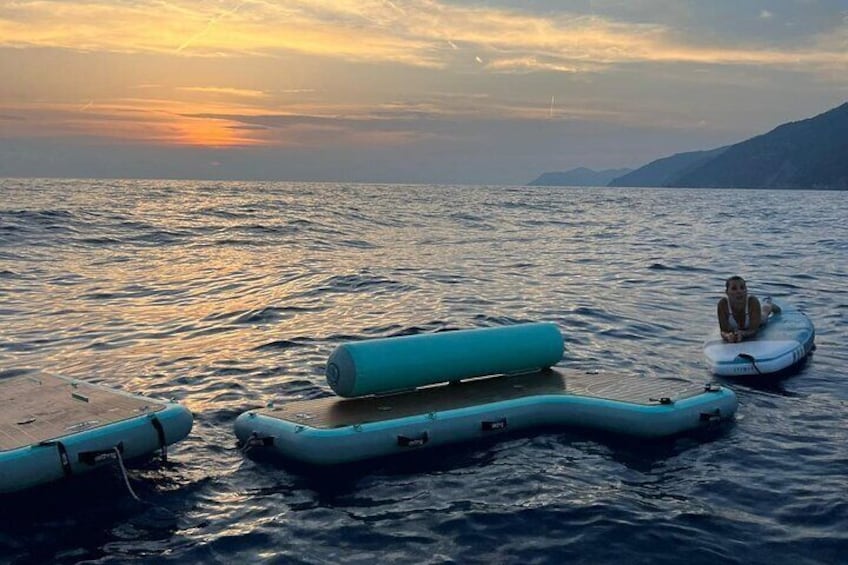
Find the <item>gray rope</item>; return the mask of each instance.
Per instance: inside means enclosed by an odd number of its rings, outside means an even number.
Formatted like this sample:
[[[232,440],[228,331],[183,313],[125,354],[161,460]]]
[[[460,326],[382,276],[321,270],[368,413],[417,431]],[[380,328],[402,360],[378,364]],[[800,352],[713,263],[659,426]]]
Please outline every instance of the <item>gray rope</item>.
[[[129,492],[136,501],[142,502],[140,498],[136,494],[133,489],[129,481],[128,475],[119,449],[116,445],[113,449],[116,455],[117,460],[126,486]]]

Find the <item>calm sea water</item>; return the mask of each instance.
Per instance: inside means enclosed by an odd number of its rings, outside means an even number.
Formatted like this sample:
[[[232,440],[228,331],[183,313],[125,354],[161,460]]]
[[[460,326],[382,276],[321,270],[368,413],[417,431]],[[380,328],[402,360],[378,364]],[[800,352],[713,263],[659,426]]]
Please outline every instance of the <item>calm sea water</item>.
[[[142,504],[130,498],[117,473],[108,470],[21,496],[0,498],[0,562],[116,562],[431,563],[845,563],[848,543],[848,192],[182,182],[157,181],[0,180],[0,376],[51,372],[185,403],[197,416],[191,436],[170,450],[170,462],[137,464],[129,473]],[[333,347],[346,340],[543,320],[559,323],[567,343],[562,367],[708,382],[700,350],[728,274],[745,275],[753,292],[790,301],[808,314],[817,326],[817,350],[801,372],[770,386],[725,380],[740,397],[738,420],[715,438],[654,442],[629,441],[558,429],[434,452],[408,460],[387,460],[318,477],[277,463],[245,459],[236,448],[231,423],[240,412],[269,402],[329,395],[322,371]]]

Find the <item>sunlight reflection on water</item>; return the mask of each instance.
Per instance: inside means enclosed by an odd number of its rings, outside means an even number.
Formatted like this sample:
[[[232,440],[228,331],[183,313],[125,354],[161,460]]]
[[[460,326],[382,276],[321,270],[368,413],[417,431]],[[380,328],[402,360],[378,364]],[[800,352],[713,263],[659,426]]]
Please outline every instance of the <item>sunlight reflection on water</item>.
[[[848,440],[844,426],[848,388],[839,378],[848,362],[844,346],[848,333],[847,193],[704,190],[189,182],[1,180],[0,363],[3,373],[47,371],[186,402],[197,418],[192,436],[174,448],[169,468],[139,471],[153,483],[146,494],[176,514],[179,528],[145,528],[108,509],[109,497],[94,502],[100,517],[59,516],[80,542],[59,535],[62,526],[33,519],[12,542],[0,535],[0,548],[16,556],[52,533],[53,554],[80,550],[84,558],[142,556],[151,544],[182,561],[231,560],[245,554],[320,563],[342,555],[361,560],[388,556],[407,561],[545,560],[551,555],[601,562],[623,552],[642,562],[653,556],[659,539],[672,542],[686,552],[742,561],[774,554],[827,561],[833,548],[848,541],[833,525],[848,520],[841,478]],[[546,320],[558,323],[566,339],[565,365],[588,371],[626,371],[651,377],[709,381],[699,355],[727,275],[743,273],[756,293],[789,299],[816,322],[818,349],[802,374],[767,390],[732,383],[740,398],[740,419],[726,435],[706,444],[687,440],[659,446],[616,444],[578,433],[558,432],[445,452],[425,462],[387,464],[321,484],[280,467],[244,459],[234,445],[231,421],[242,411],[268,402],[331,394],[323,375],[327,355],[341,342],[352,339]],[[88,521],[108,539],[85,536]],[[728,537],[745,547],[726,548]]]

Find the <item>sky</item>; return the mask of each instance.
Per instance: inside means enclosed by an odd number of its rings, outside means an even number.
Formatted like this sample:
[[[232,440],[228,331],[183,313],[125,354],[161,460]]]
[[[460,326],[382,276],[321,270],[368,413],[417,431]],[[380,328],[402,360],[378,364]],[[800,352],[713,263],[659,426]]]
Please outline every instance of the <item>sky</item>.
[[[543,172],[577,168],[635,168],[674,153],[715,148],[762,134],[785,122],[812,117],[848,101],[848,0],[689,0],[480,1],[448,0],[0,0],[0,177],[169,178],[411,183],[526,184]]]

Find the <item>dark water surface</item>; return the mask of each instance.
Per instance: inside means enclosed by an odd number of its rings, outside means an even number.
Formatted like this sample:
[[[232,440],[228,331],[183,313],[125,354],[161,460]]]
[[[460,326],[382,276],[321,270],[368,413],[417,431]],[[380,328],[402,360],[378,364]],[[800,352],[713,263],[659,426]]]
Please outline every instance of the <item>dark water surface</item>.
[[[110,469],[32,493],[0,499],[0,563],[236,562],[311,563],[345,562],[484,563],[846,563],[848,541],[848,192],[373,185],[141,181],[0,180],[0,376],[48,372],[88,380],[136,393],[178,399],[197,417],[191,436],[171,449],[168,464],[138,463],[129,472],[142,504],[131,499],[118,474]],[[236,448],[231,426],[237,414],[268,402],[325,396],[324,365],[333,347],[346,340],[544,320],[558,323],[567,341],[563,367],[708,382],[700,347],[711,326],[726,275],[745,275],[753,292],[790,301],[807,313],[817,326],[817,350],[801,372],[772,385],[725,381],[740,397],[737,421],[715,437],[643,443],[560,429],[457,448],[314,476],[276,463],[246,459]]]

